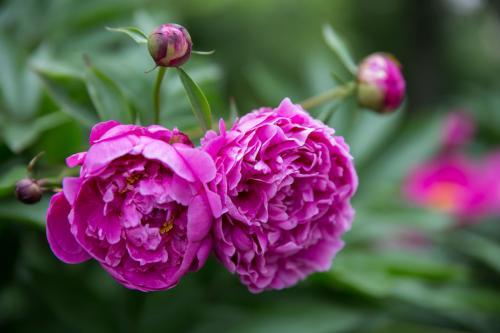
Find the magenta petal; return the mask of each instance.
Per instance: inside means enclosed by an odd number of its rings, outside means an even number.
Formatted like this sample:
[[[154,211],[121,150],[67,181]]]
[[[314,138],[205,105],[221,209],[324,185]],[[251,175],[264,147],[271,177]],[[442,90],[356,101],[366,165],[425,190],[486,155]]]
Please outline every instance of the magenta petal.
[[[191,202],[188,207],[188,211],[187,236],[190,241],[194,242],[202,240],[208,233],[210,228],[211,228],[212,216],[210,208],[207,204],[202,196],[196,196]]]
[[[65,177],[63,180],[63,192],[67,201],[70,203],[68,204],[73,204],[73,203],[80,188],[80,186],[82,182],[81,178],[75,177]]]
[[[212,242],[211,238],[207,237],[202,242],[196,254],[196,260],[194,260],[191,269],[190,267],[190,271],[197,271],[202,268],[211,252],[212,248]]]
[[[188,147],[176,146],[175,149],[184,160],[191,170],[195,175],[201,182],[207,182],[212,180],[215,176],[216,172],[214,163],[212,158],[206,152]]]
[[[67,158],[66,159],[66,163],[68,167],[72,168],[76,166],[81,165],[83,164],[87,153],[85,152],[80,152],[82,153],[77,153],[72,155]]]
[[[120,125],[120,123],[114,120],[111,120],[103,122],[95,124],[93,127],[90,134],[89,141],[91,145],[95,143],[97,141],[110,129],[116,126]]]
[[[134,146],[133,136],[129,136],[101,142],[91,146],[86,156],[84,168],[82,172],[86,174],[92,174],[100,170],[106,166],[112,161],[130,152]]]
[[[179,203],[183,205],[188,205],[193,195],[193,192],[191,188],[189,183],[184,179],[174,174],[172,180],[169,193],[172,198]]]
[[[76,241],[70,230],[70,225],[68,219],[70,208],[69,204],[62,193],[57,193],[52,198],[50,202],[47,217],[46,234],[51,249],[56,256],[62,261],[66,263],[73,264],[84,262],[90,258],[90,256]]]
[[[152,141],[144,147],[143,154],[145,158],[150,159],[157,160],[163,163],[172,169],[174,173],[175,173],[186,180],[190,181],[194,181],[194,176],[190,168],[183,159],[172,146],[164,142],[160,141]]]

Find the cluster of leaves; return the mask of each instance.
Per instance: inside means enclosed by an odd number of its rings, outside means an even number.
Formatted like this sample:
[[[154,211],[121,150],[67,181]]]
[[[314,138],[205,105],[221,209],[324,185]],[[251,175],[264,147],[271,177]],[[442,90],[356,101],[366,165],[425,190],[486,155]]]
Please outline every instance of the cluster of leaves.
[[[146,31],[183,13],[196,43],[212,43],[211,36],[218,36],[220,45],[201,45],[219,50],[213,58],[194,57],[185,68],[208,96],[216,119],[230,113],[229,97],[235,96],[241,111],[264,104],[274,105],[286,95],[298,100],[342,82],[350,73],[341,71],[339,62],[355,64],[346,54],[337,59],[303,39],[311,51],[299,74],[289,71],[288,62],[297,67],[298,54],[290,49],[274,51],[265,39],[257,47],[269,47],[270,55],[242,66],[237,50],[248,50],[248,41],[239,41],[226,52],[224,48],[241,19],[241,25],[257,25],[264,12],[277,12],[268,1],[230,7],[235,19],[227,14],[223,0],[204,4],[200,1],[180,2],[165,11],[163,2],[124,1],[13,0],[0,2],[0,220],[0,331],[95,332],[124,331],[227,332],[420,332],[441,333],[464,332],[497,332],[500,328],[500,259],[500,225],[493,220],[465,228],[455,228],[453,219],[444,215],[411,207],[400,198],[401,181],[412,166],[430,157],[438,147],[442,112],[436,106],[429,112],[399,112],[383,118],[358,108],[354,99],[312,111],[346,138],[351,147],[360,177],[360,187],[354,202],[357,214],[353,228],[346,236],[346,247],[336,258],[331,271],[317,275],[289,290],[252,295],[211,259],[201,272],[186,277],[176,289],[160,293],[143,294],[128,290],[116,283],[93,262],[75,266],[63,265],[49,251],[44,234],[45,214],[49,197],[31,208],[14,202],[12,192],[15,181],[23,177],[27,161],[42,149],[47,152],[37,171],[45,176],[59,174],[67,155],[85,149],[88,128],[100,118],[152,123],[154,75],[143,73],[153,66],[147,51],[119,35],[108,32],[103,27],[133,23]],[[491,120],[500,102],[492,92],[470,90],[451,102],[469,105],[474,108],[481,123],[480,135],[474,153],[486,152],[500,142],[500,131]],[[176,126],[188,132],[197,127],[183,90],[183,82],[167,72],[161,123],[168,127]],[[331,4],[327,1],[300,7],[289,6],[287,10],[311,15],[311,23]],[[202,22],[208,13],[228,26],[224,35],[216,27],[210,30]],[[357,5],[346,1],[334,8],[345,13]],[[275,27],[291,24],[288,17],[276,17]],[[336,47],[341,42],[327,31],[329,45]],[[416,233],[423,236],[422,242],[412,243],[407,237]],[[337,74],[333,79],[328,69]],[[83,53],[90,61],[83,61]]]

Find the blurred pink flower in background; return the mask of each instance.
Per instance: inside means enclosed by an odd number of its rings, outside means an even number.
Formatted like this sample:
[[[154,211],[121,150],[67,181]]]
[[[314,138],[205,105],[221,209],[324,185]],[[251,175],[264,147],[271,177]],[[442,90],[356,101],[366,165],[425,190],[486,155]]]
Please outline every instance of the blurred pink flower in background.
[[[470,221],[489,214],[491,208],[493,189],[482,172],[482,168],[464,156],[454,155],[441,157],[422,164],[413,169],[407,177],[404,187],[404,191],[407,198],[411,201],[419,205],[426,206],[454,215],[463,220]]]
[[[446,118],[443,126],[442,139],[442,145],[444,149],[448,150],[460,147],[470,142],[472,139],[475,132],[475,124],[473,118],[468,114],[461,111],[450,113]]]
[[[462,112],[453,112],[446,118],[443,126],[442,151],[438,156],[413,168],[408,175],[404,183],[403,192],[408,200],[418,205],[429,207],[448,213],[458,218],[460,223],[474,223],[485,217],[500,214],[500,151],[495,151],[482,158],[475,160],[456,150],[472,140],[475,129],[475,124],[472,117]]]

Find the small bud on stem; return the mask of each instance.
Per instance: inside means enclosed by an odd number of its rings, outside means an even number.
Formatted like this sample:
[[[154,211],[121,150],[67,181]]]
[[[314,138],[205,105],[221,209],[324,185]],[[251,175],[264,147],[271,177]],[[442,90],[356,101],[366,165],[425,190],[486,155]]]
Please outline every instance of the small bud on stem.
[[[21,202],[27,204],[33,204],[38,202],[42,199],[43,190],[39,183],[35,180],[28,178],[19,180],[16,184],[15,194],[17,199]]]
[[[358,101],[361,106],[366,107],[380,113],[388,113],[395,110],[400,106],[404,99],[406,87],[405,81],[400,69],[400,65],[394,57],[390,55],[381,53],[377,53],[369,56],[363,60],[359,66],[357,77],[358,85]]]

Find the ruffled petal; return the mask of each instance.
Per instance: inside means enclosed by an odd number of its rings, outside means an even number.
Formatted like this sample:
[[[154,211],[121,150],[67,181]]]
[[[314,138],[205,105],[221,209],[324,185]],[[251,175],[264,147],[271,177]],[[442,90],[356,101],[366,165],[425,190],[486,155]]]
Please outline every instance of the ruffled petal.
[[[63,193],[57,193],[52,198],[50,202],[47,217],[46,234],[51,249],[56,256],[62,261],[66,263],[73,264],[84,262],[90,258],[90,256],[80,245],[70,231],[70,225],[68,219],[68,215],[71,208]]]

